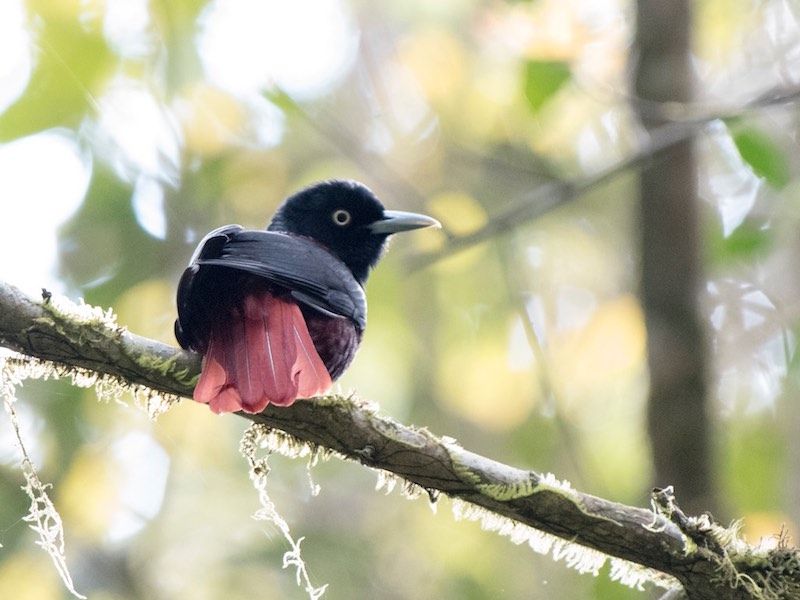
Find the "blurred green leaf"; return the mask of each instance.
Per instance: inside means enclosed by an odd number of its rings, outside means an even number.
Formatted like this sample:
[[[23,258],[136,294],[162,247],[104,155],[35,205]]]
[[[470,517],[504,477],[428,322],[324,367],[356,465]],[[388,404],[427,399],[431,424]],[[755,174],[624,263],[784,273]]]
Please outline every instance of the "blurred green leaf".
[[[525,95],[534,112],[538,112],[544,104],[556,94],[571,78],[571,71],[568,63],[563,61],[528,61],[525,66],[525,86]]]
[[[38,50],[36,66],[26,89],[19,99],[4,112],[0,114],[0,141],[7,141],[58,126],[76,127],[88,112],[93,109],[94,99],[103,83],[112,71],[114,58],[101,32],[88,32],[82,29],[79,22],[64,20],[45,21],[37,32],[36,43]]]
[[[782,479],[787,460],[785,449],[788,441],[776,428],[774,422],[769,417],[728,424],[729,430],[724,439],[727,460],[721,471],[724,485],[737,500],[737,511],[759,511],[774,509],[774,499],[780,496],[784,483]]]
[[[742,127],[733,131],[733,140],[743,160],[748,163],[756,175],[764,178],[772,187],[781,188],[789,183],[790,175],[788,162],[784,153],[768,136],[758,129],[751,127]]]
[[[759,227],[755,224],[746,221],[725,237],[720,226],[716,226],[709,235],[707,244],[710,262],[717,265],[724,265],[734,261],[743,259],[747,260],[759,254],[765,253],[773,241],[773,235],[768,227]]]
[[[146,233],[137,222],[131,203],[131,187],[106,166],[98,162],[95,167],[89,189],[81,208],[62,227],[60,233],[60,273],[65,280],[82,289],[82,295],[89,303],[105,306],[113,306],[122,293],[145,279],[150,278],[165,261],[162,243]]]

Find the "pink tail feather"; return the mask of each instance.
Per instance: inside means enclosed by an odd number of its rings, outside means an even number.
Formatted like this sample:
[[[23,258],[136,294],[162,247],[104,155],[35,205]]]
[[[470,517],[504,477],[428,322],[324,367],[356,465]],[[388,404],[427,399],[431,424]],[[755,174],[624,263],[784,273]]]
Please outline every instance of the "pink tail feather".
[[[267,292],[246,297],[243,309],[234,311],[212,327],[209,344],[203,363],[203,370],[194,392],[194,400],[208,404],[216,414],[241,410],[252,413],[259,413],[270,403],[289,407],[298,397],[309,397],[326,392],[333,385],[330,376],[315,348],[298,305],[278,298]]]

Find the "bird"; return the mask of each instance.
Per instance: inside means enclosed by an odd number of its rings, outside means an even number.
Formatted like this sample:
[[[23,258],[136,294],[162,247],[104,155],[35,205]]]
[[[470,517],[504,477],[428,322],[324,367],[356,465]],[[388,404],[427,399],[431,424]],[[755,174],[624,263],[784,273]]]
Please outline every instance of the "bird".
[[[218,414],[233,412],[260,413],[269,405],[290,406],[299,398],[310,398],[327,392],[352,361],[364,334],[367,317],[365,286],[370,273],[386,250],[390,234],[441,225],[437,220],[423,214],[386,210],[375,194],[364,184],[351,180],[335,179],[316,183],[286,198],[276,211],[266,230],[250,230],[238,225],[226,225],[213,230],[200,241],[178,283],[175,335],[182,348],[203,354],[202,369],[192,397]]]

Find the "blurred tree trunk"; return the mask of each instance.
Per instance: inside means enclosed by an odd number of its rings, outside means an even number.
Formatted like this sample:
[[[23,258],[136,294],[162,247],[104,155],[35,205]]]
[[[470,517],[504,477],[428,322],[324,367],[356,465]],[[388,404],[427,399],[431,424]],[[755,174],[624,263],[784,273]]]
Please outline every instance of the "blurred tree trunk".
[[[674,485],[688,512],[696,513],[716,508],[711,463],[711,441],[706,374],[707,349],[699,309],[698,293],[702,284],[695,163],[692,139],[659,153],[642,171],[640,180],[641,268],[641,295],[647,324],[650,379],[648,426],[653,451],[655,485]],[[635,88],[640,118],[648,132],[666,124],[669,103],[686,103],[692,99],[692,80],[690,64],[691,30],[691,3],[687,0],[637,0],[637,63],[635,67]]]

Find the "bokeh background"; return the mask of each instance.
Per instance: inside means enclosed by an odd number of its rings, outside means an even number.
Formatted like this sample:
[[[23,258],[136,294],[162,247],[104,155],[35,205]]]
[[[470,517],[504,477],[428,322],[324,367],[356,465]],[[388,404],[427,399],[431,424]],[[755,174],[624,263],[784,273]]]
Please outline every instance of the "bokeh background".
[[[112,309],[131,331],[173,344],[174,287],[195,245],[206,231],[229,222],[261,229],[284,196],[320,179],[349,176],[368,184],[391,208],[429,213],[445,227],[400,236],[369,282],[370,322],[361,351],[339,386],[378,403],[387,415],[455,438],[468,449],[516,466],[554,473],[583,491],[642,507],[654,482],[645,414],[648,388],[645,323],[638,293],[640,263],[637,168],[615,168],[645,147],[631,84],[636,5],[622,0],[389,0],[2,0],[0,12],[0,278],[37,295],[43,288]],[[800,6],[787,0],[698,0],[692,3],[694,103],[675,107],[676,119],[696,120],[703,314],[708,340],[710,416],[717,515],[724,522],[741,517],[749,541],[796,530],[800,492],[796,347],[800,202],[797,111],[792,102],[758,102],[793,87],[800,77]],[[68,561],[78,590],[98,600],[303,598],[291,571],[280,568],[286,545],[275,529],[250,517],[259,506],[237,446],[247,423],[186,401],[153,422],[131,404],[99,403],[94,393],[62,382],[27,382],[16,405],[27,447],[65,522]],[[332,460],[311,471],[322,492],[312,497],[304,462],[275,458],[268,489],[302,546],[314,584],[330,584],[325,598],[576,598],[620,600],[647,596],[600,576],[584,576],[472,523],[455,521],[445,498],[434,515],[426,502],[374,491],[377,475],[360,466]],[[11,426],[3,419],[0,434],[0,598],[45,600],[69,597],[24,520],[28,507]],[[453,252],[451,240],[496,223],[497,217],[536,202],[559,205],[532,218],[513,218],[511,228]],[[543,188],[587,180],[591,183],[562,203],[551,202]]]

